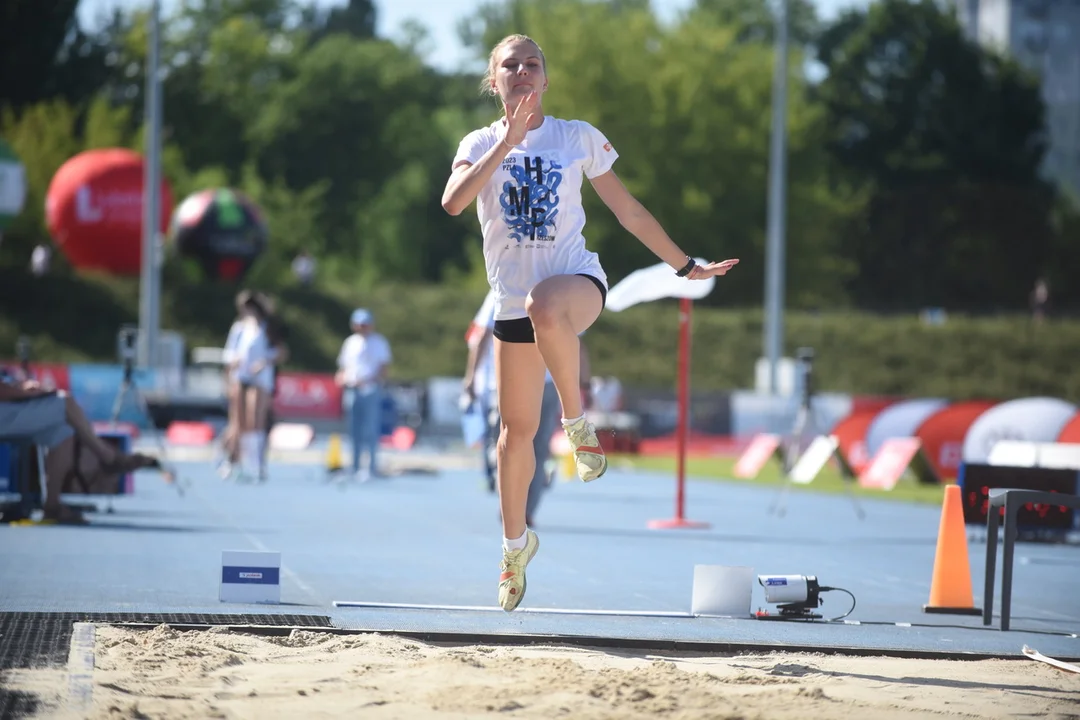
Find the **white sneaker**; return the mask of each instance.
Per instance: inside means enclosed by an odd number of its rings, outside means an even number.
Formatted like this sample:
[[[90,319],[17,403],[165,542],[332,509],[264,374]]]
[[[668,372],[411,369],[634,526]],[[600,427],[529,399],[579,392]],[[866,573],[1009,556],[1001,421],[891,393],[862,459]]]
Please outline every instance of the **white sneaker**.
[[[577,473],[582,481],[589,482],[602,476],[607,471],[607,462],[605,453],[598,440],[593,424],[584,417],[569,425],[563,425],[573,452]]]
[[[511,550],[504,550],[501,568],[498,597],[499,603],[503,610],[508,612],[512,611],[519,605],[523,598],[527,587],[525,571],[527,565],[534,557],[538,549],[539,544],[537,534],[530,529],[526,530],[526,545],[523,549]]]

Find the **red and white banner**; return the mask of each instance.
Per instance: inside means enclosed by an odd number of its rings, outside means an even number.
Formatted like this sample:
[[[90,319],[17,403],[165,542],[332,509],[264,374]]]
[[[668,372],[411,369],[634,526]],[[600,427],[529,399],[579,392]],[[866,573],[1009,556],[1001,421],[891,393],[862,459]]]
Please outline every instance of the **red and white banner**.
[[[30,371],[34,378],[40,383],[43,388],[50,390],[54,389],[68,391],[70,390],[70,380],[68,366],[63,364],[49,363],[40,363],[30,362]]]
[[[781,439],[779,435],[773,434],[758,434],[752,440],[738,460],[734,468],[734,475],[738,478],[751,479],[756,478],[769,460],[776,455],[780,447]]]
[[[919,482],[927,484],[940,482],[932,466],[926,458],[920,440],[916,437],[887,439],[858,478],[859,485],[864,488],[874,488],[888,491],[893,489],[910,468]]]
[[[919,439],[914,438],[896,438],[886,441],[859,478],[859,485],[864,488],[873,488],[885,490],[892,490],[910,465],[912,460],[921,447]]]
[[[30,362],[29,371],[31,378],[37,380],[45,390],[58,390],[71,391],[69,370],[67,364]],[[19,379],[24,378],[21,361],[10,359],[6,360],[0,360],[0,367],[5,367]]]
[[[279,419],[297,418],[310,419],[329,419],[334,420],[342,418],[342,391],[334,382],[334,376],[327,374],[281,372],[278,378],[277,394],[274,400],[274,414]]]

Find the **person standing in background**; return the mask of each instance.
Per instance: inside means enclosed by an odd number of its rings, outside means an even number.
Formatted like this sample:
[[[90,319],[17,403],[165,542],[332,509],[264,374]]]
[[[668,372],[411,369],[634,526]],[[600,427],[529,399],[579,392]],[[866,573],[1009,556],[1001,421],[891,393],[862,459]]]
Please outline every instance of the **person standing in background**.
[[[31,256],[30,268],[32,273],[35,277],[42,277],[49,272],[51,255],[51,250],[46,244],[38,244],[33,250]]]
[[[489,291],[466,333],[468,354],[464,376],[461,409],[464,414],[475,406],[479,416],[483,418],[485,430],[482,447],[482,452],[488,492],[496,493],[497,440],[500,431],[495,382],[493,334],[495,298],[494,293]]]
[[[235,297],[235,305],[237,316],[230,329],[223,351],[223,360],[225,367],[227,418],[226,425],[222,434],[221,456],[218,463],[218,471],[222,479],[231,479],[239,462],[239,443],[241,424],[240,417],[241,411],[240,386],[236,375],[239,362],[237,350],[241,334],[245,326],[244,320],[248,313],[248,306],[252,296],[251,291],[244,289]]]
[[[338,357],[338,369],[334,381],[346,391],[343,396],[348,412],[350,436],[353,449],[353,465],[354,477],[361,482],[380,475],[377,463],[377,452],[380,440],[383,397],[383,386],[392,357],[390,346],[385,337],[374,331],[374,317],[368,309],[357,309],[352,314],[350,322],[353,333],[344,341]],[[368,453],[368,468],[361,469],[361,453],[365,449]]]
[[[277,394],[279,367],[288,361],[289,353],[287,342],[288,333],[287,328],[276,312],[274,302],[270,297],[260,293],[256,296],[259,303],[263,306],[266,319],[266,329],[270,350],[268,354],[268,361],[270,365],[270,393],[263,410],[262,426],[265,430],[266,439],[261,445],[260,461],[261,465],[260,479],[265,481],[269,454],[269,435],[276,421],[273,406]]]
[[[241,477],[247,479],[247,468],[257,469],[259,481],[266,481],[267,470],[264,461],[267,438],[267,411],[273,386],[273,364],[277,352],[273,345],[268,327],[271,319],[261,296],[252,294],[244,305],[245,313],[232,357],[239,386],[240,429],[239,439],[242,470]]]
[[[291,267],[294,274],[301,285],[305,287],[309,287],[314,283],[316,268],[316,262],[307,249],[302,249],[300,253],[295,257]]]

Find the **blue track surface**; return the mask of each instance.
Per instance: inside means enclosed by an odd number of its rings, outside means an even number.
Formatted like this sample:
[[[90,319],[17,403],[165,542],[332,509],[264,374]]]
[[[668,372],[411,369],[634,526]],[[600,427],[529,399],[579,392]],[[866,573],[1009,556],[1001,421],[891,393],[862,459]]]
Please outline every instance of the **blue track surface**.
[[[756,573],[816,574],[822,584],[848,588],[859,602],[850,619],[871,625],[784,623],[726,619],[642,617],[334,607],[334,601],[495,607],[501,534],[495,497],[482,489],[479,472],[456,470],[341,486],[327,483],[320,467],[280,464],[264,486],[221,482],[206,463],[182,463],[183,496],[150,473],[137,477],[135,496],[114,499],[115,513],[93,515],[90,527],[0,526],[0,610],[114,612],[307,612],[329,615],[339,627],[462,633],[547,634],[759,644],[1018,654],[1025,642],[1050,656],[1080,657],[1080,619],[1080,547],[1024,544],[1017,546],[1012,632],[984,628],[979,617],[927,615],[921,609],[929,594],[941,508],[904,503],[861,500],[867,519],[859,521],[847,497],[793,492],[785,518],[767,513],[775,490],[728,483],[688,482],[687,516],[711,523],[710,530],[647,530],[647,521],[672,515],[674,483],[671,477],[613,471],[594,484],[556,483],[536,518],[542,548],[530,568],[526,608],[689,612],[694,564],[751,565]],[[282,606],[227,605],[218,602],[221,550],[278,550],[282,552]],[[983,542],[969,543],[975,601],[981,605]],[[828,593],[821,611],[827,618],[842,614],[850,605],[846,594]],[[753,608],[766,607],[760,587],[754,586]]]

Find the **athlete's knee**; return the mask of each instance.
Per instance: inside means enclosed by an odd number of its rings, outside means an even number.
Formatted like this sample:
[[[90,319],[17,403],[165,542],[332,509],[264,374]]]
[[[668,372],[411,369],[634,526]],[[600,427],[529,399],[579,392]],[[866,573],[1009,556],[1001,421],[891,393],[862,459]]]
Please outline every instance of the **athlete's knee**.
[[[558,325],[564,321],[566,316],[565,309],[550,293],[533,291],[526,300],[526,310],[535,330],[541,331]]]
[[[503,418],[499,439],[499,448],[509,448],[514,449],[526,447],[531,448],[538,428],[538,422],[530,422],[525,418]]]

